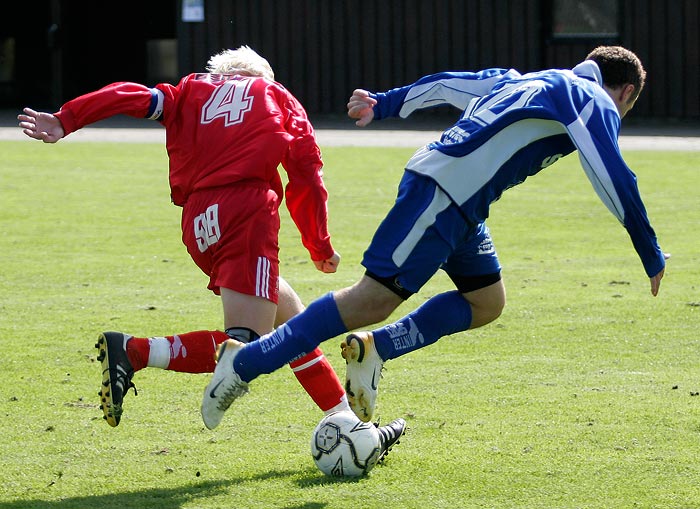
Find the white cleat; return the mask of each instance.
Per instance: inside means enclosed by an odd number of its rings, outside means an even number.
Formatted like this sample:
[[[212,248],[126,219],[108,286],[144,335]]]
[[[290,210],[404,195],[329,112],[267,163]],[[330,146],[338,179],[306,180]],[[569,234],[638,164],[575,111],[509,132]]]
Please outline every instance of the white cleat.
[[[240,379],[239,375],[233,370],[233,362],[235,357],[244,344],[232,339],[228,339],[219,345],[217,356],[217,364],[213,376],[204,393],[201,409],[202,418],[206,427],[212,430],[217,427],[226,411],[235,400],[249,392],[248,384]]]
[[[346,382],[345,387],[350,407],[360,420],[367,422],[371,421],[375,408],[379,382],[383,365],[383,361],[378,354],[375,347],[372,332],[359,332],[349,335],[341,344],[341,353],[346,362]]]

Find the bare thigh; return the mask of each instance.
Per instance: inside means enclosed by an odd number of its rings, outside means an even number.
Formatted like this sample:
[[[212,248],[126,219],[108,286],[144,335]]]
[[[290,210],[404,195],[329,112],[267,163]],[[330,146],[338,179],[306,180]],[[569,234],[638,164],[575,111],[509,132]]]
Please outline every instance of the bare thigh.
[[[276,304],[264,298],[245,294],[226,288],[220,288],[224,314],[224,325],[225,329],[233,327],[243,327],[251,329],[260,335],[265,334],[271,331],[273,327],[277,310]]]
[[[286,322],[294,316],[302,312],[305,307],[298,295],[287,281],[280,277],[279,280],[279,291],[278,306],[274,324],[275,328]]]

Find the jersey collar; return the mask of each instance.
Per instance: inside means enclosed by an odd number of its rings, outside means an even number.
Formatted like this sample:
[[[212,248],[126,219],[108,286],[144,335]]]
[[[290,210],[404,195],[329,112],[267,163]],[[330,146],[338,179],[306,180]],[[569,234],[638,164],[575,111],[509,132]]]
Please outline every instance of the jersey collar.
[[[597,63],[591,60],[585,60],[573,68],[572,72],[578,76],[595,82],[599,85],[603,87],[603,81],[601,72]]]

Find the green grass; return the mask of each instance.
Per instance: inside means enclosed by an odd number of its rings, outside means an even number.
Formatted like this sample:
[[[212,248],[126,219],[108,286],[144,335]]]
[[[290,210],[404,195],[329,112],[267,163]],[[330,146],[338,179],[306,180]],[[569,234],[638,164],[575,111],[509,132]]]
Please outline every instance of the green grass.
[[[700,306],[700,255],[697,153],[626,153],[635,173],[662,247],[673,254],[658,298],[650,296],[649,283],[623,229],[595,196],[575,157],[567,158],[508,193],[493,208],[489,222],[503,266],[510,302],[498,322],[478,330],[444,338],[432,347],[387,363],[378,406],[383,421],[404,416],[411,430],[383,465],[357,481],[333,481],[317,472],[308,453],[311,429],[322,416],[286,368],[255,381],[250,395],[235,404],[215,433],[204,429],[199,413],[200,397],[209,375],[187,375],[147,368],[135,376],[139,397],[128,394],[121,426],[111,429],[103,422],[97,402],[99,366],[95,358],[94,339],[101,330],[121,330],[138,335],[162,335],[221,326],[220,301],[206,290],[206,279],[191,262],[180,241],[179,210],[168,202],[166,157],[162,145],[66,143],[51,146],[29,142],[0,142],[0,413],[2,419],[0,509],[139,508],[540,508],[700,508],[700,381],[698,377]],[[282,235],[282,271],[306,301],[353,282],[363,273],[358,263],[373,231],[393,201],[401,170],[413,149],[324,148],[334,244],[344,259],[335,276],[315,272],[289,219],[285,216]],[[396,318],[451,284],[440,274],[396,313]],[[322,345],[341,376],[344,372],[337,339]]]

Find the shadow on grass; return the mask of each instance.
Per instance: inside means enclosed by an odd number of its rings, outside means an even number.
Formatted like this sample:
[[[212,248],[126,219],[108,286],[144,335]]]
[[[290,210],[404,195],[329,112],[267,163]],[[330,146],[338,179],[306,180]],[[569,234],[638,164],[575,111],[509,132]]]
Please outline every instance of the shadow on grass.
[[[0,509],[142,509],[147,508],[170,509],[180,509],[186,504],[190,505],[197,500],[222,495],[222,489],[252,481],[296,476],[300,473],[294,469],[285,471],[272,471],[253,477],[225,479],[213,481],[205,481],[174,488],[156,488],[130,492],[114,493],[63,498],[59,500],[47,500],[39,498],[27,498],[15,501],[0,502]],[[326,503],[306,502],[293,506],[285,505],[283,509],[323,509]],[[318,484],[323,480],[334,482],[327,477],[308,476],[305,480],[300,482],[300,486]]]
[[[327,476],[314,469],[307,469],[304,476],[296,480],[296,484],[301,488],[306,488],[318,486],[341,484],[353,484],[362,482],[368,479],[367,475],[356,477],[335,477]],[[379,469],[386,465],[382,462],[374,468]],[[306,509],[306,506],[301,506],[305,509]],[[0,504],[0,509],[3,509],[1,505]],[[309,506],[313,508],[314,506]]]
[[[366,478],[367,477],[332,477],[317,473],[317,474],[308,476],[304,478],[297,480],[297,485],[301,488],[306,488],[316,486],[320,486],[332,484],[346,484],[357,483]],[[1,504],[0,509],[3,509]]]

